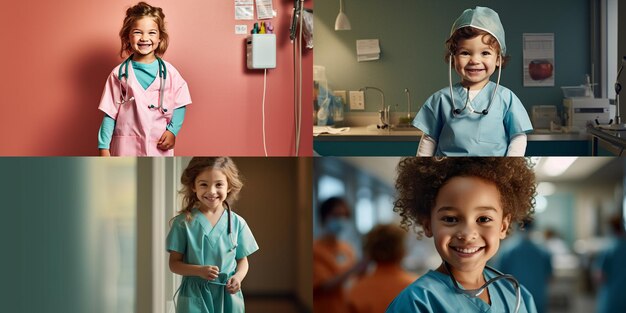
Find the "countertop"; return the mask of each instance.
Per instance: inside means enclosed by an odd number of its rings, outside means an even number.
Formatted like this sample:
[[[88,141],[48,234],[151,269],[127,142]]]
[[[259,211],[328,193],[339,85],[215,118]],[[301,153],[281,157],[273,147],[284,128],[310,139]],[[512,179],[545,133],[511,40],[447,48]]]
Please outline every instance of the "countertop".
[[[423,132],[416,130],[392,130],[388,129],[382,130],[376,129],[374,124],[369,126],[362,126],[352,127],[348,130],[338,134],[321,134],[314,137],[314,141],[411,141],[416,142]],[[570,133],[556,132],[551,132],[547,130],[540,130],[532,133],[528,134],[528,141],[586,141],[590,139],[589,135],[583,132]]]

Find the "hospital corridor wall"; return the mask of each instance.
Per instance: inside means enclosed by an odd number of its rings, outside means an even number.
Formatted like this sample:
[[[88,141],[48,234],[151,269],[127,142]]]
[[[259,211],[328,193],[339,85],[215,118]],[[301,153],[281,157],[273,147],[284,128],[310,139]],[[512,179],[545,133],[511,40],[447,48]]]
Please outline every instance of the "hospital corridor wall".
[[[89,156],[98,154],[98,130],[104,116],[98,107],[106,80],[114,67],[121,63],[119,33],[126,9],[140,1],[97,1],[63,0],[51,2],[29,1],[12,2],[0,11],[0,25],[5,43],[0,51],[6,73],[0,78],[1,106],[6,118],[0,125],[0,132],[13,134],[3,138],[0,155],[9,156]],[[174,65],[188,83],[192,102],[189,106],[175,148],[175,155],[224,155],[263,156],[263,109],[264,70],[249,70],[246,66],[246,34],[235,34],[235,25],[246,25],[250,31],[255,21],[235,21],[234,3],[230,1],[183,0],[177,1],[154,0],[146,2],[162,8],[171,41],[163,59]],[[294,156],[296,142],[294,104],[293,45],[288,37],[293,1],[273,1],[276,17],[271,19],[276,35],[276,68],[267,70],[267,86],[265,104],[265,125],[267,152],[273,156]],[[302,66],[303,87],[312,85],[312,54],[309,49],[303,49]],[[299,152],[301,156],[312,156],[312,134],[303,126]],[[311,106],[302,105],[302,125],[311,125]],[[302,103],[312,103],[312,88],[303,88]]]

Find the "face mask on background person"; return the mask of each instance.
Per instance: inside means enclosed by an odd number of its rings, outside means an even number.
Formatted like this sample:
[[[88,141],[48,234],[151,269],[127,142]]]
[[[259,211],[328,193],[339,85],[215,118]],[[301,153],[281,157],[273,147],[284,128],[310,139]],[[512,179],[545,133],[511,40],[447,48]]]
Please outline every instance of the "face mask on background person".
[[[346,218],[340,218],[332,217],[327,220],[325,228],[326,228],[327,233],[332,234],[336,236],[340,236],[339,235],[350,227],[350,221]]]

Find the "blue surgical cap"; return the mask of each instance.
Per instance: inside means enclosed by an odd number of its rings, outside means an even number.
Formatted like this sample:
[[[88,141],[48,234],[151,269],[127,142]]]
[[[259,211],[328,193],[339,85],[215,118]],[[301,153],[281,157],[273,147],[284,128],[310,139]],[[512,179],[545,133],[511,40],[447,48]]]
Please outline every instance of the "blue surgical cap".
[[[466,9],[453,24],[450,34],[450,38],[454,33],[455,31],[461,28],[470,26],[487,32],[493,36],[498,42],[500,46],[502,55],[506,55],[505,35],[504,30],[498,15],[494,10],[486,7],[477,7],[474,9]]]

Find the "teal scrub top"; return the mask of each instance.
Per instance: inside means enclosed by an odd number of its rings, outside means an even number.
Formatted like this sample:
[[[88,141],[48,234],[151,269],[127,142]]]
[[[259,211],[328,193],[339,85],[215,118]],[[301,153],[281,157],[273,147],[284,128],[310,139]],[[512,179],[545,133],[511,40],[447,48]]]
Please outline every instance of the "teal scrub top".
[[[508,145],[513,136],[531,131],[532,127],[529,117],[522,103],[512,91],[502,86],[499,86],[487,115],[473,113],[467,108],[455,117],[452,112],[454,108],[451,100],[449,88],[444,88],[430,96],[420,110],[413,121],[413,125],[435,140],[437,144],[435,155],[440,156],[506,156]],[[496,83],[489,81],[470,103],[474,110],[479,112],[487,108]],[[462,109],[467,99],[467,90],[458,82],[453,86],[456,108]]]
[[[548,304],[548,283],[552,273],[551,255],[543,248],[525,236],[518,236],[503,244],[500,249],[497,265],[497,269],[504,273],[510,274],[517,278],[520,283],[527,288],[532,295],[536,305],[538,313],[546,312]]]
[[[479,298],[474,298],[467,295],[457,293],[449,275],[431,270],[402,291],[387,308],[387,313],[432,312],[499,312],[514,312],[516,302],[515,289],[512,283],[507,280],[499,280],[487,286],[491,300],[491,306]],[[521,301],[519,313],[536,313],[535,304],[531,294],[522,285],[521,290]],[[484,273],[487,280],[497,275],[487,269]]]
[[[625,295],[626,285],[626,271],[624,266],[626,263],[626,238],[622,237],[613,241],[608,249],[601,253],[596,260],[594,264],[594,268],[601,271],[604,281],[598,293],[597,308],[597,313],[613,313],[624,312],[626,307],[626,299]]]
[[[212,281],[194,276],[184,276],[179,291],[176,312],[197,313],[244,312],[243,296],[241,291],[231,295],[224,286],[230,277],[235,273],[237,264],[236,260],[246,257],[259,249],[252,232],[243,218],[231,211],[232,231],[232,241],[227,232],[228,226],[228,210],[224,212],[214,227],[198,209],[193,209],[191,221],[187,222],[184,214],[178,215],[174,220],[166,241],[166,251],[175,251],[184,255],[183,261],[188,264],[218,266],[220,270],[219,277]]]

